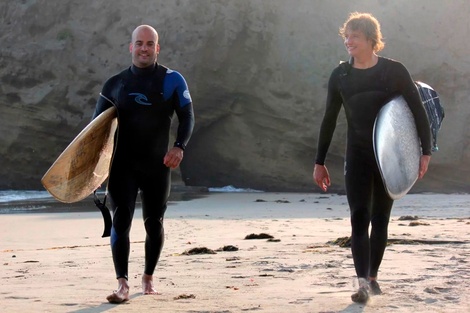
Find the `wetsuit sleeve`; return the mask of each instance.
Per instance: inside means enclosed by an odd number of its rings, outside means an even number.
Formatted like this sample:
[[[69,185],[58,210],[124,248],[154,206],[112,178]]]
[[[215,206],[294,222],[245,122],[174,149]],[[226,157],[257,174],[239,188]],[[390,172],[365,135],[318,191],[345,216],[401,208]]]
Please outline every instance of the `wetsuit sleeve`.
[[[176,140],[175,145],[177,146],[183,143],[183,149],[187,144],[191,136],[194,126],[194,120],[195,122],[192,103],[190,103],[182,107],[180,107],[175,110],[178,118],[179,123],[178,127]]]
[[[195,122],[193,107],[189,89],[185,80],[182,75],[175,71],[167,74],[164,85],[164,96],[170,93],[174,96],[174,109],[177,115],[179,124],[178,127],[175,145],[183,149],[185,148],[191,136],[194,126],[194,120]]]
[[[342,100],[341,95],[339,89],[339,73],[340,69],[338,68],[332,72],[328,84],[328,90],[325,113],[322,122],[320,129],[319,137],[318,141],[317,152],[315,163],[320,165],[324,165],[327,153],[332,140],[333,135],[336,127],[337,120],[342,104]]]
[[[432,147],[431,143],[432,141],[430,124],[423,104],[419,95],[419,92],[410,74],[403,64],[397,62],[397,66],[395,68],[396,73],[393,75],[396,79],[397,88],[406,100],[413,114],[421,142],[422,152],[425,155],[431,155]]]
[[[115,78],[110,78],[104,85],[101,92],[96,105],[94,113],[92,117],[92,121],[94,119],[100,114],[109,108],[113,105],[110,101],[106,100],[109,99],[112,101],[116,101],[111,97],[112,92],[111,91],[114,79]]]

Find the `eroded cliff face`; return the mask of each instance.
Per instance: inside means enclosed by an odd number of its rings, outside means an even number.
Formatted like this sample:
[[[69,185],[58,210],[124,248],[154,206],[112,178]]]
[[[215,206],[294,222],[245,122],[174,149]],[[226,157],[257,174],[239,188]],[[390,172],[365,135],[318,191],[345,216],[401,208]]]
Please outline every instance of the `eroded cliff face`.
[[[470,180],[470,105],[470,64],[468,60],[469,42],[465,39],[470,29],[468,19],[470,8],[466,0],[448,2],[444,7],[440,0],[348,1],[188,1],[59,1],[9,0],[1,3],[0,45],[0,160],[2,167],[0,188],[39,189],[41,177],[59,154],[89,121],[102,85],[106,79],[131,64],[128,46],[131,31],[139,24],[150,24],[159,31],[161,50],[158,61],[182,73],[189,84],[196,112],[196,127],[180,171],[174,171],[175,179],[181,179],[188,185],[219,186],[232,185],[263,190],[318,191],[314,186],[311,177],[318,133],[324,109],[327,82],[331,71],[339,61],[348,58],[337,30],[349,13],[356,10],[371,12],[380,20],[387,45],[381,55],[397,59],[405,64],[415,79],[427,82],[439,92],[446,109],[446,116],[438,141],[440,149],[433,157],[429,175],[415,186],[414,191],[452,192],[465,191]],[[342,113],[328,159],[334,191],[343,191],[342,174],[346,124]]]

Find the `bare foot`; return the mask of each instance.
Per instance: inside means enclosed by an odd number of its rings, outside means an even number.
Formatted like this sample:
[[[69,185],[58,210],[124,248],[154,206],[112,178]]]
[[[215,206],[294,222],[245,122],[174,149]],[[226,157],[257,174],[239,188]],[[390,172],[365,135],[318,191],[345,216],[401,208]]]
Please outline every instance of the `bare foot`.
[[[352,301],[356,303],[367,303],[368,299],[369,301],[369,296],[367,288],[361,287],[357,292],[352,295],[351,296]]]
[[[154,287],[153,280],[153,276],[151,275],[143,274],[142,279],[142,291],[144,295],[155,294],[157,294],[157,292],[155,288]]]
[[[382,293],[381,289],[377,281],[375,280],[370,280],[370,286],[371,294],[374,295],[381,295]]]
[[[366,279],[362,278],[359,278],[358,281],[359,284],[359,288],[357,292],[352,295],[351,296],[352,301],[356,303],[362,303],[364,304],[368,302],[369,298],[369,294],[370,288],[369,283]]]
[[[107,296],[107,300],[111,303],[116,304],[122,303],[129,300],[129,287],[126,279],[122,278],[118,279],[119,284],[118,289],[114,291],[111,295]]]

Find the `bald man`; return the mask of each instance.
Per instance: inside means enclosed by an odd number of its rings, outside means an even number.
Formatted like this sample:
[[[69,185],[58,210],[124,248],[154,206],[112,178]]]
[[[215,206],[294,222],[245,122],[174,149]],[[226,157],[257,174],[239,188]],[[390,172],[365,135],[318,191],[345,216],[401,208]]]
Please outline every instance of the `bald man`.
[[[94,113],[93,119],[112,106],[116,107],[118,114],[118,130],[115,139],[115,149],[108,182],[108,193],[113,219],[111,234],[111,247],[118,288],[106,298],[110,303],[121,303],[129,300],[128,266],[130,247],[129,235],[135,208],[136,200],[139,190],[142,203],[142,212],[146,231],[145,248],[145,266],[142,278],[142,294],[157,294],[153,281],[153,274],[160,256],[164,241],[163,219],[170,190],[170,170],[178,167],[183,158],[184,150],[190,138],[194,125],[194,116],[192,102],[186,82],[182,75],[158,63],[157,58],[160,51],[157,31],[149,25],[140,25],[133,32],[129,48],[132,58],[132,65],[118,74],[108,79],[104,85]],[[169,150],[169,136],[172,119],[175,112],[179,123],[175,141]]]

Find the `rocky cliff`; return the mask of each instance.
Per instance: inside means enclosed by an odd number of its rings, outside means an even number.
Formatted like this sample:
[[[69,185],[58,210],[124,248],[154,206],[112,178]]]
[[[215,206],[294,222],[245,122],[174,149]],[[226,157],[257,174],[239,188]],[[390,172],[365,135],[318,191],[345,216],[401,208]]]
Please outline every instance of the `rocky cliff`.
[[[466,0],[455,0],[444,3],[440,0],[315,1],[307,0],[211,1],[207,0],[139,1],[116,0],[112,1],[74,0],[63,1],[29,0],[7,0],[1,2],[0,45],[0,162],[1,166],[0,189],[39,189],[42,175],[71,140],[89,121],[103,82],[109,77],[130,64],[128,45],[131,31],[139,24],[151,24],[159,31],[161,50],[158,61],[182,73],[189,84],[196,112],[196,127],[180,171],[175,171],[174,176],[189,185],[216,186],[232,185],[264,190],[306,191],[315,189],[311,176],[318,132],[324,108],[327,81],[331,71],[339,61],[348,58],[337,30],[351,10],[372,12],[381,22],[387,46],[381,55],[403,61],[415,79],[427,82],[439,92],[446,109],[446,117],[438,140],[440,151],[433,157],[429,175],[415,186],[414,191],[451,192],[466,191],[470,178],[470,105],[470,82],[469,41],[465,39],[470,30],[470,6]],[[333,190],[341,192],[343,187],[342,170],[345,135],[345,119],[341,116],[328,160],[333,180]]]

